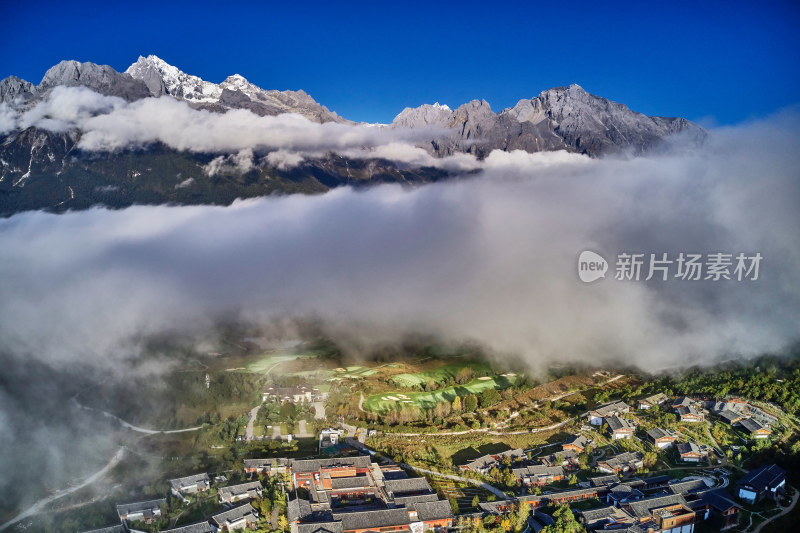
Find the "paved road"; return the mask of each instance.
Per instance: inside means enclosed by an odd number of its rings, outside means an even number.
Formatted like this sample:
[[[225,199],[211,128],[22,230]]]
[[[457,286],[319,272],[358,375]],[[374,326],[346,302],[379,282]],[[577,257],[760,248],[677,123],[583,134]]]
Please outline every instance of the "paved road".
[[[324,402],[313,402],[312,405],[315,411],[315,419],[326,419],[325,411]],[[363,399],[363,394],[362,397]]]
[[[759,525],[752,533],[759,533],[763,527],[777,518],[786,514],[792,511],[796,505],[800,496],[800,492],[796,491],[795,492],[791,502],[789,506],[785,507],[782,512],[766,520]]]
[[[15,523],[38,513],[42,508],[50,503],[82,488],[96,481],[101,478],[116,465],[117,465],[124,455],[125,451],[125,447],[120,447],[116,453],[102,469],[88,477],[78,484],[65,489],[60,490],[49,496],[38,501],[28,508],[0,526],[0,531],[4,530]]]
[[[457,481],[469,483],[480,487],[498,496],[499,498],[506,499],[508,496],[494,486],[488,484],[475,479],[458,476],[450,474],[446,474],[416,467],[401,462],[401,466],[418,472],[441,477]]]
[[[73,400],[79,408],[98,412],[109,418],[116,419],[122,426],[137,432],[148,434],[169,434],[196,431],[202,428],[201,426],[176,430],[157,430],[139,427],[132,424],[122,419],[111,413],[98,409],[82,405],[75,396]]]
[[[248,422],[246,428],[246,440],[253,440],[254,436],[254,422],[256,418],[258,412],[262,404],[259,405],[250,410],[248,414]]]
[[[307,424],[306,420],[299,420],[298,423],[298,428],[297,432],[296,437],[300,438],[304,438],[313,437],[313,435],[309,434],[307,430]]]

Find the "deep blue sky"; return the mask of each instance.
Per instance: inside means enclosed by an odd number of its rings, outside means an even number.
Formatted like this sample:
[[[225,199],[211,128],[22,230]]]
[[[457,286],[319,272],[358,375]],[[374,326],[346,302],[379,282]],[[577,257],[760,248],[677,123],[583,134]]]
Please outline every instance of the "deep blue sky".
[[[660,8],[653,2],[464,2],[442,3],[324,2],[299,5],[288,2],[126,2],[114,7],[102,2],[48,2],[0,0],[0,78],[13,74],[38,84],[46,69],[64,58],[107,64],[122,72],[140,55],[155,54],[186,72],[217,83],[237,72],[263,88],[307,90],[317,101],[353,120],[389,122],[402,108],[437,101],[454,107],[475,98],[485,98],[496,111],[555,86],[577,83],[592,93],[625,103],[639,112],[729,124],[764,115],[800,101],[800,2],[664,2]]]

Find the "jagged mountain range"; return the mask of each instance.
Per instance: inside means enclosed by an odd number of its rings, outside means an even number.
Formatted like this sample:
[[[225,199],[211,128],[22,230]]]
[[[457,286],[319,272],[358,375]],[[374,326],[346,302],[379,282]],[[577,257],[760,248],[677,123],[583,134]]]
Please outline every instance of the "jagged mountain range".
[[[454,174],[452,170],[376,157],[353,157],[332,151],[307,157],[291,168],[270,164],[267,158],[248,168],[225,167],[221,172],[208,173],[209,163],[224,153],[177,150],[160,142],[105,152],[83,150],[78,146],[83,133],[78,127],[66,130],[19,124],[3,129],[0,113],[0,216],[30,209],[75,210],[98,204],[120,207],[138,203],[228,203],[239,197],[249,197],[271,193],[320,192],[339,185],[389,182],[420,183],[442,179]],[[474,100],[454,109],[437,104],[404,109],[390,124],[376,127],[389,132],[411,132],[415,143],[437,159],[465,152],[483,160],[492,150],[523,150],[529,152],[564,150],[597,157],[622,151],[637,154],[665,146],[676,133],[696,144],[703,141],[707,132],[683,118],[648,117],[609,100],[590,94],[577,85],[544,91],[496,114],[486,101]],[[153,55],[140,58],[123,73],[104,65],[66,60],[48,69],[38,86],[13,76],[0,81],[0,112],[22,113],[47,99],[56,87],[82,87],[132,103],[149,98],[174,98],[194,108],[220,114],[242,109],[264,117],[294,112],[318,124],[333,123],[354,128],[375,127],[346,120],[316,101],[304,91],[263,90],[236,73],[217,85],[185,73]],[[257,151],[268,152],[268,147],[253,146]]]

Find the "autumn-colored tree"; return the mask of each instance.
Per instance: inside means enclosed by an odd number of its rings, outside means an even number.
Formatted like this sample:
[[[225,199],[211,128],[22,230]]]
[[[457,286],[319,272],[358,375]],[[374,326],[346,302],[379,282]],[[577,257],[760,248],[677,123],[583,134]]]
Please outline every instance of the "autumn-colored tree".
[[[456,396],[452,403],[452,411],[457,413],[462,411],[462,402],[460,397]]]

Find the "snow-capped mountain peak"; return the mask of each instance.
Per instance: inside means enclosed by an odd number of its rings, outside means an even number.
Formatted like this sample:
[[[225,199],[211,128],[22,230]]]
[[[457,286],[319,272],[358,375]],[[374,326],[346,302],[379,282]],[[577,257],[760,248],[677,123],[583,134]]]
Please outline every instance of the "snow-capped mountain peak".
[[[166,94],[191,102],[198,102],[215,103],[219,100],[222,90],[219,85],[205,81],[196,76],[190,75],[171,65],[155,55],[149,55],[145,57],[140,56],[136,63],[132,64],[125,72],[131,76],[144,82],[155,96]]]

